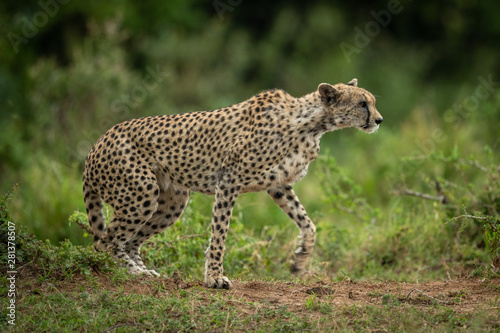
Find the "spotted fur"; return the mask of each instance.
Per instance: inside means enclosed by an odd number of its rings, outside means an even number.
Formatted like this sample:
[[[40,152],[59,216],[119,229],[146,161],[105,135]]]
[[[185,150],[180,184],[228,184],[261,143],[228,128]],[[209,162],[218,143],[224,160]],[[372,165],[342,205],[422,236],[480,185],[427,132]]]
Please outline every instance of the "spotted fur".
[[[316,91],[300,98],[295,98],[280,89],[262,92],[239,104],[216,110],[133,119],[114,126],[99,139],[88,154],[83,175],[83,191],[88,217],[92,230],[96,249],[111,252],[114,257],[123,261],[131,274],[158,274],[146,268],[140,257],[140,248],[146,240],[163,231],[177,221],[185,208],[191,190],[215,196],[212,218],[212,233],[206,253],[205,283],[210,288],[229,288],[232,284],[223,274],[223,261],[225,242],[234,203],[239,194],[265,190],[300,229],[301,235],[292,271],[303,271],[315,241],[315,228],[291,186],[305,175],[309,164],[318,156],[320,138],[326,132],[353,126],[369,133],[376,131],[383,119],[375,107],[375,99],[371,93],[357,86],[357,79],[346,84],[320,84]],[[113,220],[106,226],[102,212],[103,200],[114,208]]]

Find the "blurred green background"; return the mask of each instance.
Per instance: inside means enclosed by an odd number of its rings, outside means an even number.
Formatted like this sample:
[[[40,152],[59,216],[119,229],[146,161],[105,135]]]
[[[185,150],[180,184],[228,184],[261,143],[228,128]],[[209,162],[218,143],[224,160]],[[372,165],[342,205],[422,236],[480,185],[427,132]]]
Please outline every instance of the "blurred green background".
[[[91,244],[76,225],[68,225],[67,218],[76,210],[84,211],[80,180],[84,160],[93,143],[109,128],[123,120],[145,116],[214,109],[236,103],[268,88],[281,88],[298,97],[315,90],[320,82],[346,82],[354,78],[377,97],[377,107],[385,120],[377,134],[369,135],[353,129],[329,133],[322,138],[321,160],[312,164],[308,176],[296,185],[296,191],[318,226],[318,248],[315,266],[336,272],[342,268],[362,276],[373,266],[408,272],[418,270],[437,275],[465,270],[488,262],[490,247],[482,225],[471,219],[469,224],[445,222],[469,209],[497,217],[500,110],[500,3],[496,1],[294,1],[192,0],[150,1],[74,1],[62,0],[18,1],[8,0],[0,2],[0,189],[4,194],[16,183],[20,184],[10,204],[13,218],[38,237],[56,243],[69,238],[74,244]],[[276,236],[294,244],[298,231],[265,194],[243,194],[235,210],[235,229],[262,241]],[[177,233],[202,232],[209,227],[211,198],[195,195],[178,231],[168,231],[157,240]],[[451,205],[442,205],[436,201],[399,195],[407,189],[436,196],[436,179]],[[275,275],[270,263],[262,262],[261,268]],[[201,228],[190,225],[199,212]]]

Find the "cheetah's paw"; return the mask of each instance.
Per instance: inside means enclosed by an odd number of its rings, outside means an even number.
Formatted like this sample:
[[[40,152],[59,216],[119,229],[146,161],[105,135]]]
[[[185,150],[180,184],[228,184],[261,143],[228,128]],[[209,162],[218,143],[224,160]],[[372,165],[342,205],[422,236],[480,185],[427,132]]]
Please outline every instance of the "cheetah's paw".
[[[153,276],[160,276],[160,274],[153,270],[143,269],[142,267],[135,265],[137,266],[131,266],[127,268],[127,272],[132,275],[136,275]]]
[[[221,276],[216,278],[208,277],[205,279],[205,283],[207,287],[211,288],[220,289],[230,289],[232,286],[232,284],[228,278],[224,276]]]
[[[146,271],[137,266],[132,266],[127,268],[127,272],[132,275],[139,275],[144,274],[149,275],[149,272]]]
[[[160,275],[159,273],[154,270],[145,270],[152,276],[159,277]]]

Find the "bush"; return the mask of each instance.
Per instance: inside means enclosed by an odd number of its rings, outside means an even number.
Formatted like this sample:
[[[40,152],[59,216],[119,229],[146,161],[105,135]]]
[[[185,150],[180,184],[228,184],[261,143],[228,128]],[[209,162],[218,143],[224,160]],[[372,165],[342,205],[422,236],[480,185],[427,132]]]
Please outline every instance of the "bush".
[[[48,242],[43,242],[31,235],[27,234],[24,227],[12,221],[9,214],[9,209],[7,205],[12,196],[12,190],[0,199],[0,266],[3,271],[16,270],[22,279],[30,272],[34,272],[39,279],[44,280],[53,280],[70,279],[76,274],[81,274],[90,278],[94,271],[106,273],[117,271],[119,265],[112,259],[108,253],[95,252],[92,247],[86,246],[75,246],[68,240],[63,241],[58,245],[53,245]],[[9,226],[15,225],[15,239],[11,243],[15,244],[15,261],[14,268],[10,267],[11,261],[7,262],[7,248],[9,244],[10,230]]]

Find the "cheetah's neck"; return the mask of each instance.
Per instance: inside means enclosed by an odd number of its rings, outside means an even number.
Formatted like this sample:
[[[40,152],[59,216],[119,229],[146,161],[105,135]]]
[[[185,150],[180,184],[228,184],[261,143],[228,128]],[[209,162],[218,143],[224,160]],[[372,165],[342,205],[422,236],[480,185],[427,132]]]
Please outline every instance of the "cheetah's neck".
[[[319,93],[316,91],[302,97],[294,99],[294,103],[291,105],[296,105],[297,111],[293,120],[296,129],[313,136],[319,139],[324,133],[338,129],[333,118],[333,115],[329,115],[322,103]]]

